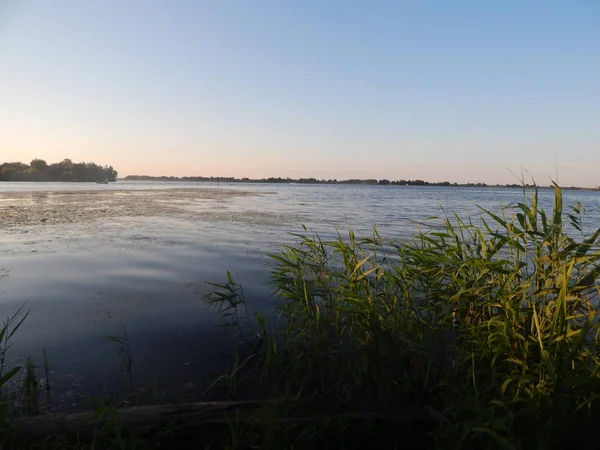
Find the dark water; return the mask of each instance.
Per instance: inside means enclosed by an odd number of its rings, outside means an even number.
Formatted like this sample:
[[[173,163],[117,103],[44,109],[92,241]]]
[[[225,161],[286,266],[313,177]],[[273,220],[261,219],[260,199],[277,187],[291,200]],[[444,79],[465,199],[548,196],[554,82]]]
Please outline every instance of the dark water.
[[[222,184],[218,188],[251,191],[262,195],[229,198],[218,205],[219,215],[203,216],[202,220],[185,218],[132,217],[85,224],[0,230],[0,316],[7,317],[26,302],[31,314],[15,338],[10,353],[12,362],[30,354],[40,363],[42,349],[46,349],[58,402],[64,409],[82,407],[84,396],[118,391],[120,364],[117,345],[105,338],[126,331],[133,360],[133,377],[136,385],[150,386],[156,381],[160,390],[173,391],[173,397],[199,395],[206,383],[226,362],[223,342],[217,338],[215,313],[204,306],[200,297],[209,290],[205,280],[222,280],[229,269],[242,284],[251,308],[265,310],[271,306],[267,253],[275,250],[278,244],[293,241],[288,232],[300,232],[303,224],[327,237],[350,226],[359,234],[368,233],[375,224],[383,237],[403,240],[411,237],[422,220],[440,213],[440,207],[456,210],[464,218],[478,214],[475,204],[498,212],[500,206],[523,200],[523,193],[519,189],[410,187],[392,186],[350,186]],[[0,190],[167,189],[176,187],[215,188],[214,184],[120,182],[109,186],[71,183],[0,183]],[[588,211],[588,226],[600,224],[600,191],[564,191],[565,205],[580,201]],[[554,192],[542,189],[539,196],[543,207],[551,208]]]

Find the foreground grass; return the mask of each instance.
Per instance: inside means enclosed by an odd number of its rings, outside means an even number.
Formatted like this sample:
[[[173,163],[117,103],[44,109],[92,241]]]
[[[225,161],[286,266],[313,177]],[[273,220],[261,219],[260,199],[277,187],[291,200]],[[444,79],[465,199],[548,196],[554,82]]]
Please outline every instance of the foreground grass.
[[[234,394],[240,383],[250,383],[270,399],[307,400],[324,409],[402,415],[409,411],[427,411],[434,426],[421,434],[423,447],[527,449],[566,448],[587,442],[600,410],[600,331],[598,319],[599,229],[586,236],[582,227],[583,207],[576,205],[564,213],[561,190],[556,186],[553,210],[549,215],[537,206],[537,192],[528,200],[506,208],[498,215],[483,209],[476,223],[451,214],[443,218],[443,226],[420,231],[412,242],[400,244],[383,240],[375,229],[371,238],[359,239],[350,231],[348,237],[326,242],[306,232],[297,236],[298,242],[273,255],[272,278],[276,296],[284,300],[276,306],[278,321],[269,324],[262,314],[248,315],[241,287],[229,276],[208,299],[243,337],[245,352],[236,354],[233,368],[219,380]],[[402,444],[414,423],[395,427],[398,434],[388,441],[390,449]]]
[[[107,401],[97,408],[99,428],[91,440],[80,442],[53,436],[43,442],[27,443],[30,448],[228,448],[435,448],[529,449],[570,448],[590,441],[589,433],[600,416],[600,325],[597,317],[600,267],[600,228],[587,234],[582,226],[583,208],[578,204],[564,212],[561,191],[557,186],[550,215],[538,207],[537,194],[496,214],[483,210],[475,222],[449,213],[438,225],[420,231],[410,243],[386,241],[374,229],[372,237],[358,239],[350,230],[347,237],[325,242],[305,229],[294,245],[285,246],[272,256],[275,320],[266,315],[249,313],[241,287],[229,274],[226,282],[213,284],[214,292],[207,297],[237,333],[240,343],[230,370],[213,383],[214,390],[229,399],[251,394],[272,402],[248,416],[228,415],[224,434],[208,443],[202,443],[203,432],[179,437],[168,427],[160,427],[149,440],[123,434],[116,404]],[[14,398],[3,388],[0,419],[5,427]],[[1,336],[6,344],[20,323],[15,315]],[[22,392],[38,395],[43,391],[32,375]],[[0,367],[0,384],[4,387],[15,374]],[[127,353],[119,352],[127,369]]]

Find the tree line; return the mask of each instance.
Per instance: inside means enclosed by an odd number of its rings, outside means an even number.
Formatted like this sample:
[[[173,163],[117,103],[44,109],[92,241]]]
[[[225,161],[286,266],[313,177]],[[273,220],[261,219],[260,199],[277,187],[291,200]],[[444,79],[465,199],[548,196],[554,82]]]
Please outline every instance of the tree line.
[[[408,186],[469,187],[511,187],[520,188],[524,186],[520,184],[490,185],[481,182],[459,183],[446,181],[440,182],[430,182],[418,179],[414,180],[405,180],[403,179],[391,181],[387,179],[347,179],[343,180],[331,179],[301,178],[296,179],[290,178],[274,177],[255,179],[246,178],[224,177],[188,176],[183,177],[165,176],[129,175],[123,179],[133,181],[170,181],[193,182],[234,182],[257,183],[279,183],[312,184],[341,184],[364,185],[395,185]],[[531,187],[528,183],[525,187]]]
[[[49,164],[45,161],[41,159],[34,159],[28,164],[17,162],[6,162],[0,165],[0,181],[64,181],[79,182],[112,181],[116,181],[118,173],[112,166],[103,166],[93,163],[79,162],[81,163],[74,163],[69,159],[65,159],[57,163]]]

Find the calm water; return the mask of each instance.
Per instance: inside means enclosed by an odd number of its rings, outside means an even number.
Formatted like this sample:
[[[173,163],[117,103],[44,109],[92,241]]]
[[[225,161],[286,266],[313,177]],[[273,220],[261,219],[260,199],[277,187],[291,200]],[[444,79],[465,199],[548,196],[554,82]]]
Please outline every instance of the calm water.
[[[346,186],[231,184],[221,183],[218,188],[256,192],[263,195],[230,198],[217,207],[229,214],[214,220],[169,219],[153,217],[132,217],[91,224],[0,230],[0,315],[6,317],[25,302],[32,313],[17,335],[11,353],[13,361],[26,354],[40,358],[42,348],[46,348],[56,392],[64,409],[81,407],[83,396],[118,390],[119,364],[117,345],[104,338],[126,331],[133,357],[133,376],[136,384],[148,386],[157,380],[159,389],[172,391],[174,397],[199,395],[206,380],[226,363],[224,348],[215,331],[215,314],[204,307],[199,297],[208,291],[204,281],[222,279],[229,269],[243,285],[247,299],[253,308],[265,310],[273,303],[268,283],[267,253],[274,250],[279,243],[292,241],[288,233],[301,231],[300,223],[325,236],[332,236],[338,226],[342,231],[349,225],[359,233],[368,233],[374,223],[383,236],[402,240],[410,238],[421,221],[440,212],[440,207],[452,208],[465,218],[479,213],[474,204],[497,211],[500,206],[523,200],[519,189],[376,186]],[[107,185],[68,183],[0,183],[0,191],[28,191],[197,188],[217,187],[211,183],[120,182]],[[564,191],[565,204],[581,202],[588,211],[588,226],[600,224],[600,191]],[[542,206],[552,208],[553,191],[541,190],[540,195]]]

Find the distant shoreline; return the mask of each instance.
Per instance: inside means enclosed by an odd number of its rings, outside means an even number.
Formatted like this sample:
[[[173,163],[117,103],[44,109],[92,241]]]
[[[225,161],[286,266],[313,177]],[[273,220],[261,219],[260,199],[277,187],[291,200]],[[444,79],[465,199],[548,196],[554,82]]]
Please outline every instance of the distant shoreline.
[[[187,177],[131,175],[118,179],[125,181],[152,181],[191,182],[236,183],[258,183],[281,184],[346,185],[383,185],[406,186],[455,187],[496,188],[525,188],[553,189],[554,186],[545,186],[529,184],[490,184],[478,182],[472,183],[430,182],[422,180],[397,180],[391,181],[387,179],[348,179],[348,180],[304,178],[297,179],[274,177],[258,179],[227,177]],[[600,190],[600,188],[595,188],[572,186],[559,186],[565,190]]]
[[[122,181],[178,182],[225,183],[276,184],[333,185],[391,186],[410,187],[447,187],[470,188],[504,188],[519,189],[524,188],[553,189],[555,186],[547,186],[528,184],[523,185],[519,184],[506,184],[466,183],[434,182],[430,182],[419,180],[408,180],[390,181],[385,179],[381,180],[319,180],[311,181],[314,179],[282,179],[278,178],[260,179],[238,179],[214,177],[160,177],[128,176],[123,178],[118,178],[114,180],[107,180],[111,183]],[[23,183],[27,182],[38,183],[82,183],[95,184],[95,182],[90,180],[64,180],[60,181],[52,180],[0,180],[0,183],[6,182]],[[589,187],[567,186],[559,186],[563,190],[578,190],[599,191],[600,187],[595,188]]]
[[[0,181],[5,181],[14,182],[18,181],[41,182],[95,182],[104,183],[117,180],[118,172],[111,166],[101,165],[91,162],[84,162],[74,163],[71,159],[67,158],[57,163],[48,164],[44,159],[35,158],[28,164],[20,162],[5,162],[0,165]]]
[[[21,180],[23,179],[17,180],[4,180],[0,179],[0,183],[6,182],[17,183],[27,183],[25,182],[32,183],[83,183],[94,184],[98,181],[90,180]],[[119,181],[115,179],[116,180],[107,180],[108,183],[113,183]]]

